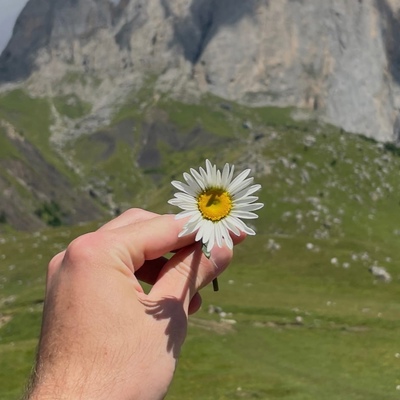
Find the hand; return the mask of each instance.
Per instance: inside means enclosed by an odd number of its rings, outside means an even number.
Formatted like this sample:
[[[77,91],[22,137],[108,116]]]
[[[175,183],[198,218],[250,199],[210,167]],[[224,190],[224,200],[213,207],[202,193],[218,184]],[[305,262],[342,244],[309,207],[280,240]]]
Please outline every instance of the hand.
[[[171,382],[180,350],[186,336],[188,314],[197,311],[202,303],[198,291],[221,273],[231,260],[232,254],[228,248],[213,247],[210,260],[203,255],[200,244],[194,242],[194,235],[177,238],[185,222],[175,219],[173,215],[160,215],[133,208],[94,232],[86,234],[74,240],[65,251],[55,256],[49,264],[41,335],[33,383],[27,398],[31,400],[58,399],[108,399],[163,399]],[[149,293],[145,294],[137,279],[153,284]],[[170,252],[176,252],[169,260],[163,256]],[[244,237],[235,237],[236,242],[242,241]]]

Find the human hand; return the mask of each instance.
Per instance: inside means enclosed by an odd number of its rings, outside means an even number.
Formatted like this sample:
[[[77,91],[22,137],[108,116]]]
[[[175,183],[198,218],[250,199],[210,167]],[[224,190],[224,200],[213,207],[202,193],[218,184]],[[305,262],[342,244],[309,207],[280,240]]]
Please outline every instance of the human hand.
[[[213,280],[226,268],[232,257],[232,252],[227,248],[214,247],[209,260],[203,255],[200,243],[195,243],[193,235],[177,237],[186,221],[175,219],[173,215],[160,215],[133,208],[94,232],[79,237],[72,242],[65,251],[55,256],[49,264],[41,335],[35,372],[27,398],[31,400],[60,399],[129,399],[152,400],[164,397],[171,382],[180,350],[186,336],[188,314],[197,311],[202,303],[198,291]],[[145,294],[137,279],[153,284],[149,293]],[[164,255],[174,251],[174,255],[168,261]],[[234,237],[236,243],[243,241],[244,236]]]

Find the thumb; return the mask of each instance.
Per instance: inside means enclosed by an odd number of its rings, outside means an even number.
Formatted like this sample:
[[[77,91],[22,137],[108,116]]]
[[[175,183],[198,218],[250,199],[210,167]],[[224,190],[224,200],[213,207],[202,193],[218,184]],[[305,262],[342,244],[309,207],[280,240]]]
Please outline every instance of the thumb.
[[[185,305],[185,310],[187,310],[190,301],[196,292],[208,284],[226,269],[232,257],[232,250],[225,246],[221,248],[214,246],[209,259],[203,254],[201,243],[197,243],[180,250],[167,262],[161,271],[150,293],[152,296],[167,297],[172,296],[181,300]]]

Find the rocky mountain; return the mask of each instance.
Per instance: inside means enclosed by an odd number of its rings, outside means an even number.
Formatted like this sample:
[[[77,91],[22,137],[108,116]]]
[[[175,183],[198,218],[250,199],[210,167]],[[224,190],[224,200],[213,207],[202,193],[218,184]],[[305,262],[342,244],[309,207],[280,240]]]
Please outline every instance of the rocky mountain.
[[[251,167],[257,175],[265,176],[271,168],[261,150],[264,137],[279,127],[299,135],[306,147],[315,135],[328,128],[317,124],[327,122],[345,131],[362,134],[383,143],[400,141],[400,53],[397,42],[400,37],[400,0],[334,0],[327,2],[312,0],[189,0],[29,0],[18,19],[10,42],[0,57],[0,193],[0,228],[36,229],[46,225],[68,224],[113,215],[135,204],[145,207],[169,196],[169,180],[183,169],[203,162],[205,157],[238,163],[240,167]],[[390,143],[385,148],[397,154],[397,148]],[[340,156],[336,154],[331,164],[336,165]]]
[[[23,81],[33,95],[50,96],[72,93],[92,103],[92,118],[86,118],[80,129],[89,130],[109,120],[115,103],[120,103],[131,90],[137,90],[149,76],[156,81],[157,90],[192,101],[205,92],[250,106],[293,106],[351,132],[361,133],[381,141],[398,141],[400,137],[400,76],[399,71],[400,51],[397,45],[400,35],[400,0],[334,0],[327,2],[311,0],[178,0],[30,0],[17,21],[12,38],[0,58],[0,80],[4,83]],[[65,121],[52,129],[63,136],[72,128]]]

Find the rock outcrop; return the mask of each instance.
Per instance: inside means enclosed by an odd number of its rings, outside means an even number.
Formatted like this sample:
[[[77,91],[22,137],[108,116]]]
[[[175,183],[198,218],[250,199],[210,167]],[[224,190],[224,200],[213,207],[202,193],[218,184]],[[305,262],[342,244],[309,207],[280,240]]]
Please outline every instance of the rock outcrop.
[[[253,106],[269,105],[298,107],[348,131],[361,133],[381,141],[400,141],[400,48],[397,44],[400,39],[400,0],[334,0],[327,2],[316,0],[176,0],[172,2],[165,0],[30,0],[17,21],[13,36],[0,58],[0,82],[25,81],[32,92],[49,95],[48,91],[79,92],[93,103],[93,114],[102,110],[106,120],[113,106],[133,88],[139,88],[147,76],[156,79],[158,89],[173,94],[197,95],[208,92],[227,99]],[[84,79],[71,80],[71,73],[84,75]]]

